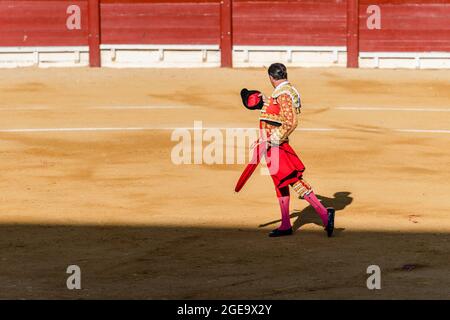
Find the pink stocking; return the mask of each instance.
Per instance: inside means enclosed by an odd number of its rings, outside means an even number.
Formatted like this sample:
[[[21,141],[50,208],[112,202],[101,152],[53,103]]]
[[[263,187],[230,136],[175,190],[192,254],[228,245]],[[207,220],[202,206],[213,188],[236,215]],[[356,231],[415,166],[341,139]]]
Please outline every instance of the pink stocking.
[[[303,197],[315,210],[320,217],[324,226],[326,226],[328,222],[328,215],[327,210],[318,199],[315,195],[313,191],[311,190],[308,194],[303,196]]]
[[[290,199],[289,186],[282,188],[277,188],[277,194],[280,206],[281,214],[281,221],[282,219],[281,226],[277,229],[282,230],[286,230],[290,228],[291,228],[291,221],[290,223],[289,207]]]

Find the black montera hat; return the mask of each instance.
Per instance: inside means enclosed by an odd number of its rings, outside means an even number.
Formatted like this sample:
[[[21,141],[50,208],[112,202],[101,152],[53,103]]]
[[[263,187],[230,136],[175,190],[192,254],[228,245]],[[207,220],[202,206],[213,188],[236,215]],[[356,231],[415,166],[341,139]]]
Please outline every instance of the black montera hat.
[[[264,102],[260,91],[254,90],[249,90],[245,88],[241,90],[241,95],[242,101],[244,105],[247,109],[254,110],[259,110],[263,108]]]

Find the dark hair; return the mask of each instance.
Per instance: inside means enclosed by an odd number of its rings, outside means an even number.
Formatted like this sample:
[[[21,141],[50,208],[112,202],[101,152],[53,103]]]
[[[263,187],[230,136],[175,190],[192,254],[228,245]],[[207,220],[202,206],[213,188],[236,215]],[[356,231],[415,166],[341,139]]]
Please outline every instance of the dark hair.
[[[274,63],[269,67],[268,72],[269,75],[276,80],[287,79],[287,69],[285,65],[281,63]]]

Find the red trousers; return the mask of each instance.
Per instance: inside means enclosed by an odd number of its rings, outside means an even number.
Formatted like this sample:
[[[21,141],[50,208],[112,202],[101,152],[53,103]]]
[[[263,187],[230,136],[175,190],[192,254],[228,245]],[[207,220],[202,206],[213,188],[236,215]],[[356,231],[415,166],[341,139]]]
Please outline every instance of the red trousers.
[[[293,183],[297,182],[302,176],[305,169],[304,165],[287,141],[279,146],[273,146],[268,149],[266,156],[266,160],[268,168],[278,193],[278,190],[288,186]]]

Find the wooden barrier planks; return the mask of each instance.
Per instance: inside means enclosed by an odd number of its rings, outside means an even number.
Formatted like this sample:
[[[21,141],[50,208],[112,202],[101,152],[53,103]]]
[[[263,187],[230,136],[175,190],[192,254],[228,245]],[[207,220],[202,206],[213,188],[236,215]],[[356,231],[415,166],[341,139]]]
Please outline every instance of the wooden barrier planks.
[[[32,1],[30,0],[0,0],[0,46],[72,46],[87,45],[88,26],[87,21],[87,0]],[[73,28],[72,20],[70,19],[73,14],[67,11],[75,6],[79,7],[80,29],[69,29],[67,25],[69,20],[70,28]]]

